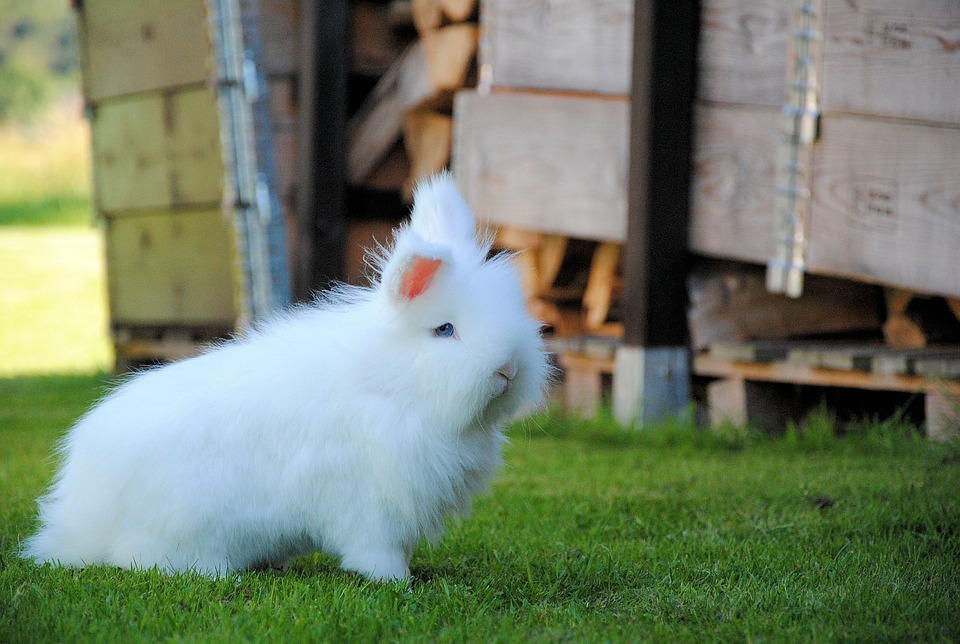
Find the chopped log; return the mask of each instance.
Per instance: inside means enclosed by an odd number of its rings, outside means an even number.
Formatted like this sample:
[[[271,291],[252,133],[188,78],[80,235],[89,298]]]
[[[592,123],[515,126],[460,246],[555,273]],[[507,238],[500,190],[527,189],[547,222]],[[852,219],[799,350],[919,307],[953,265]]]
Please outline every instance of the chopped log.
[[[361,183],[400,137],[404,117],[408,109],[432,95],[436,89],[431,80],[423,45],[419,42],[410,46],[383,76],[374,88],[368,98],[348,124],[347,178],[350,183],[356,185]]]
[[[454,24],[421,34],[421,38],[428,66],[430,80],[435,90],[456,90],[464,87],[477,50],[479,30],[476,24]]]
[[[472,17],[477,7],[477,0],[412,0],[411,9],[414,24],[419,34],[424,34],[432,30],[440,28],[445,23],[458,23],[466,21]]]
[[[603,242],[598,245],[594,253],[591,265],[588,283],[583,298],[583,304],[585,311],[585,325],[588,330],[594,331],[600,329],[606,322],[618,281],[617,272],[619,268],[622,249],[620,244],[613,242]]]
[[[932,297],[902,289],[886,289],[887,312],[887,320],[883,326],[884,338],[889,346],[897,348],[923,348],[932,343],[955,342],[960,340],[960,319],[957,315],[956,301],[939,297]]]
[[[427,107],[419,107],[408,112],[404,121],[404,144],[410,163],[410,171],[402,187],[402,197],[407,203],[412,202],[414,186],[420,179],[434,174],[444,168],[449,162],[452,143],[452,116],[436,112]]]
[[[704,261],[692,267],[687,283],[689,300],[688,321],[692,345],[698,351],[714,343],[758,339],[771,339],[850,332],[880,332],[881,321],[877,311],[878,295],[874,287],[862,283],[811,275],[807,275],[803,297],[795,299],[769,293],[766,289],[763,268],[734,262]]]
[[[439,28],[443,20],[442,8],[437,0],[412,0],[411,5],[411,11],[414,24],[418,33],[423,34],[435,29]]]

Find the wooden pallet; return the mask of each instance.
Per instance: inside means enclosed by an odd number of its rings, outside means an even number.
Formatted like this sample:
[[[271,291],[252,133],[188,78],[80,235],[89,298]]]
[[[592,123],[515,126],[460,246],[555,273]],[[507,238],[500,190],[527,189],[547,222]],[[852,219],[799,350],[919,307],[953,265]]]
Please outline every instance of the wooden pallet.
[[[920,349],[893,349],[880,344],[862,343],[792,341],[769,341],[737,343],[717,343],[693,359],[693,374],[721,379],[708,385],[708,402],[712,422],[732,421],[743,422],[772,413],[776,405],[777,388],[769,385],[783,384],[913,393],[923,395],[928,435],[933,438],[943,438],[957,433],[960,423],[960,345],[933,346]]]

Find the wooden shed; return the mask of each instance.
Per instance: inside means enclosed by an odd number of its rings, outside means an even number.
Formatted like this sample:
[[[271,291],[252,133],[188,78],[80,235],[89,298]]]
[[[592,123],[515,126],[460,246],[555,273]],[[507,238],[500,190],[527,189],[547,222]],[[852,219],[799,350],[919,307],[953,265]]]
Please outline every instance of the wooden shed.
[[[936,418],[958,394],[960,287],[960,67],[960,10],[950,1],[893,2],[705,0],[699,4],[698,58],[690,166],[689,224],[685,234],[689,248],[688,311],[693,375],[708,378],[711,414],[745,420],[759,381],[925,394],[928,420],[935,431],[956,423],[956,414],[942,422]],[[485,218],[555,247],[557,237],[598,241],[596,260],[603,264],[600,248],[629,246],[632,153],[645,143],[631,124],[631,112],[646,109],[637,99],[637,43],[654,49],[655,65],[676,65],[659,47],[636,39],[639,21],[652,19],[654,39],[670,16],[669,3],[487,0],[481,3],[480,88],[457,96],[454,166],[469,201]],[[618,371],[611,342],[589,339],[617,326],[599,326],[594,319],[563,356],[588,407],[595,401],[602,373]],[[796,299],[775,294],[778,275],[765,278],[762,266],[782,263],[777,247],[787,238],[800,252],[793,276]],[[628,290],[612,300],[611,313],[637,293]],[[558,299],[547,285],[537,295],[549,301]],[[785,194],[795,194],[792,211],[784,213]],[[663,147],[645,161],[656,166]],[[652,96],[654,122],[660,98]],[[795,226],[783,230],[784,214]]]

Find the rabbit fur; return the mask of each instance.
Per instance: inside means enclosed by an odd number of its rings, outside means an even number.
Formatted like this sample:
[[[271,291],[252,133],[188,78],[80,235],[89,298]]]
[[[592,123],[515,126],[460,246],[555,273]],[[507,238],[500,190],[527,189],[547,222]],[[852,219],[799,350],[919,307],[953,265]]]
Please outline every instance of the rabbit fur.
[[[418,185],[410,222],[395,231],[392,245],[371,255],[380,280],[370,289],[342,286],[313,304],[300,306],[198,356],[134,375],[83,416],[58,445],[61,466],[47,494],[38,501],[41,528],[23,544],[23,557],[72,567],[100,564],[222,576],[239,570],[281,566],[301,554],[320,550],[338,557],[343,568],[373,579],[408,579],[410,554],[418,541],[439,539],[447,516],[467,512],[472,498],[485,489],[502,460],[503,424],[519,411],[540,402],[549,370],[538,324],[526,312],[518,271],[508,255],[489,257],[489,242],[478,243],[474,217],[446,172]]]

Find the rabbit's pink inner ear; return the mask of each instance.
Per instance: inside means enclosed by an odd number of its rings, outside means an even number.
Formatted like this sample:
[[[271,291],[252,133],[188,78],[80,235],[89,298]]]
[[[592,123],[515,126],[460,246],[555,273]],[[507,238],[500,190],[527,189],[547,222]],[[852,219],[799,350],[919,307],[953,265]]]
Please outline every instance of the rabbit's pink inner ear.
[[[401,278],[400,295],[409,300],[413,300],[428,289],[443,260],[415,256],[405,270]]]

